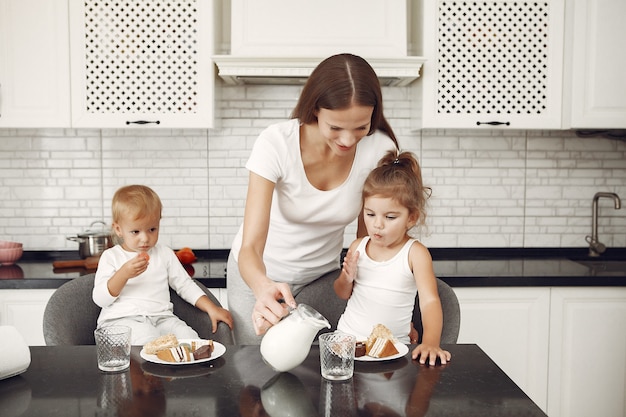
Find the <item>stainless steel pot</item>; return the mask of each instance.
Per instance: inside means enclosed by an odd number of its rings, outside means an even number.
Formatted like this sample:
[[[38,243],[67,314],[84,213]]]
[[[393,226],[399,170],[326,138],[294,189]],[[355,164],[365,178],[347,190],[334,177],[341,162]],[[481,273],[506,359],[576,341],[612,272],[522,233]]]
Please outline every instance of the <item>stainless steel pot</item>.
[[[108,226],[103,221],[95,221],[90,225],[90,229],[88,229],[83,233],[81,233],[76,236],[68,236],[67,240],[75,241],[79,243],[79,256],[84,259],[89,257],[101,255],[103,251],[113,246],[112,245],[111,232]],[[98,230],[94,230],[93,227],[99,223],[103,226]]]

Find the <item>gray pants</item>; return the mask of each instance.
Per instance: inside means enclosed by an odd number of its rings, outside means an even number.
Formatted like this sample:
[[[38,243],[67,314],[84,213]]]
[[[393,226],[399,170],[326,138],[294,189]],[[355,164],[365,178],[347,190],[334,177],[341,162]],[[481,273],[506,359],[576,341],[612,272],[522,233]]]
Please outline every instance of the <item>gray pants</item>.
[[[252,311],[256,300],[253,293],[241,276],[239,270],[237,262],[231,254],[228,259],[227,270],[227,291],[228,307],[234,321],[233,335],[236,344],[243,345],[259,345],[263,336],[257,336],[254,330],[252,319]],[[334,292],[333,283],[342,270],[338,269],[326,274],[305,286],[289,286],[297,303],[304,303],[314,308],[330,322],[333,330],[335,330],[339,319],[345,309],[347,302],[339,298]]]

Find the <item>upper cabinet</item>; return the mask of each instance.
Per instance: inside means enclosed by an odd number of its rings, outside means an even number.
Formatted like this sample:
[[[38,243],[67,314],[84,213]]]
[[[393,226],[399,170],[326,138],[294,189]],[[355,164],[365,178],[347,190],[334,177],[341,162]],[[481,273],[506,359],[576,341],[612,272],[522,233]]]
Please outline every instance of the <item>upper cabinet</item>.
[[[70,90],[68,8],[67,0],[0,0],[0,127],[24,128],[33,127],[68,127],[70,123]]]
[[[626,32],[623,26],[623,21],[626,16],[626,0],[577,0],[572,2],[573,10],[572,42],[571,89],[571,117],[570,126],[574,128],[597,128],[601,129],[618,128],[626,128],[626,47]]]
[[[211,57],[213,42],[213,1],[201,0],[179,0],[175,2],[144,0],[83,0],[70,2],[71,67],[72,71],[72,127],[117,127],[211,128],[214,121],[214,73]]]
[[[464,2],[443,0],[423,1],[424,51],[425,63],[423,69],[423,107],[422,128],[485,128],[542,129],[561,128],[564,8],[564,0],[498,0],[477,0]]]
[[[321,0],[311,1],[275,0],[230,0],[231,8],[224,7],[223,25],[230,28],[224,32],[231,44],[214,57],[219,70],[219,76],[229,84],[252,83],[290,84],[304,82],[315,66],[326,57],[339,53],[352,53],[367,58],[384,85],[407,85],[419,77],[423,57],[409,56],[407,33],[408,10],[411,5],[405,0],[382,1],[378,0]]]
[[[377,0],[317,0],[313,2],[301,2],[290,0],[231,0],[232,4],[231,51],[232,55],[263,56],[325,57],[332,54],[346,52],[373,57],[401,57],[407,55],[407,35],[406,0],[381,1]]]

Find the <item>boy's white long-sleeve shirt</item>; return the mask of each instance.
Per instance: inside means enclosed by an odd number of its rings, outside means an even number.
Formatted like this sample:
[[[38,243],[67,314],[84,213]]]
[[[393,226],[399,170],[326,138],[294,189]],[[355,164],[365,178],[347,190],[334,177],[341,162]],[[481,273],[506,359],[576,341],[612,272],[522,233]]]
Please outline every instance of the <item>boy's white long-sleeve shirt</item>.
[[[124,263],[137,256],[137,252],[127,252],[119,245],[106,250],[101,256],[95,278],[93,293],[93,301],[102,308],[98,321],[98,325],[107,320],[133,316],[150,316],[173,315],[173,306],[170,300],[169,287],[173,288],[183,299],[193,305],[204,293],[193,281],[180,262],[172,249],[164,245],[158,244],[147,252],[150,256],[148,268],[144,273],[130,279],[117,297],[112,296],[109,292],[107,282]]]

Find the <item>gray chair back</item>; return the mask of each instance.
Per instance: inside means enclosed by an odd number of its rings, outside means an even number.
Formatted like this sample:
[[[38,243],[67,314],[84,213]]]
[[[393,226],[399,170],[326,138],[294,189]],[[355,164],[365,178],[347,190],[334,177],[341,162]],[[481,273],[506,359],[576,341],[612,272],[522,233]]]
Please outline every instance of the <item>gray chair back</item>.
[[[460,328],[460,309],[458,299],[452,288],[441,279],[437,278],[437,286],[442,306],[443,314],[443,326],[440,344],[454,344],[457,342]],[[415,305],[413,315],[413,323],[415,328],[419,334],[419,343],[423,334],[423,328],[419,306],[419,293],[415,300]]]
[[[47,345],[94,345],[95,341],[93,333],[96,328],[100,309],[93,301],[92,292],[94,285],[95,274],[89,274],[71,280],[65,283],[54,292],[47,304],[44,313],[43,325],[44,339]],[[174,290],[170,289],[170,298],[173,304],[174,313],[196,331],[201,338],[214,340],[224,344],[233,345],[233,340],[231,330],[225,323],[220,322],[216,333],[212,334],[210,317],[178,296]],[[221,306],[219,302],[207,288],[195,279],[194,281],[214,303]]]

